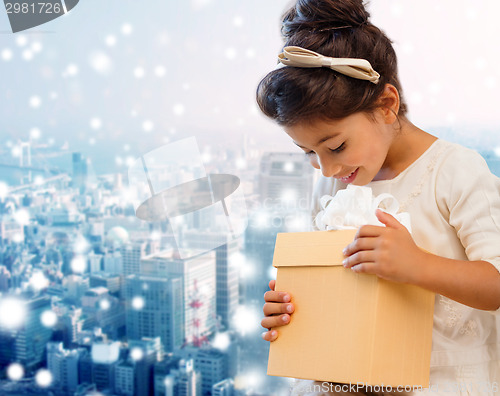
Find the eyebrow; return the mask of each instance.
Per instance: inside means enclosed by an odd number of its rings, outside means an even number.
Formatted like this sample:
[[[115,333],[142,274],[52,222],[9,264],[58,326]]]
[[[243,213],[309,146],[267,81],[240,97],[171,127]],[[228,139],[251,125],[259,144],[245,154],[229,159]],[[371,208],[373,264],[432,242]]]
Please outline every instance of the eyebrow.
[[[327,136],[319,140],[316,144],[316,146],[317,146],[322,143],[330,139],[339,135],[339,133],[335,133],[337,134],[332,134],[334,135]],[[293,142],[294,144],[303,149],[307,149],[307,148],[300,145],[294,141]]]

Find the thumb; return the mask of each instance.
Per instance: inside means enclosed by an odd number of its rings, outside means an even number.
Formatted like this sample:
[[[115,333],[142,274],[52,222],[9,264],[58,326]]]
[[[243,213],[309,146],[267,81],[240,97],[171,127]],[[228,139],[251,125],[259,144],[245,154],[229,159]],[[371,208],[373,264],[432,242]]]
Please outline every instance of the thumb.
[[[391,214],[387,213],[380,209],[377,209],[375,212],[377,219],[387,227],[393,228],[396,229],[405,228],[399,221],[394,218]]]

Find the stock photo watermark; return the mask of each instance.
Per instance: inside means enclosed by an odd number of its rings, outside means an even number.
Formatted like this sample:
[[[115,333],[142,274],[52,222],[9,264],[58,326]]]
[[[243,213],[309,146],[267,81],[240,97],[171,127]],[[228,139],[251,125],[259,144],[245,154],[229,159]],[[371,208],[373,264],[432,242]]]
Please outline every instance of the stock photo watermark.
[[[320,383],[317,382],[309,384],[304,388],[301,387],[301,391],[308,393],[317,393],[321,392],[325,393],[358,392],[365,392],[404,393],[408,393],[426,390],[429,394],[438,393],[443,393],[456,394],[460,392],[467,392],[471,394],[480,393],[492,393],[496,394],[499,390],[499,385],[497,382],[483,381],[457,382],[448,382],[431,385],[427,388],[415,385],[401,385],[395,386],[380,384],[382,385],[369,385],[361,382],[355,383],[332,383],[327,381]],[[291,385],[290,388],[293,389],[295,385]]]
[[[79,0],[46,0],[42,1],[32,0],[4,0],[5,9],[8,16],[13,34],[22,31],[44,24],[64,15],[74,8],[78,4]]]

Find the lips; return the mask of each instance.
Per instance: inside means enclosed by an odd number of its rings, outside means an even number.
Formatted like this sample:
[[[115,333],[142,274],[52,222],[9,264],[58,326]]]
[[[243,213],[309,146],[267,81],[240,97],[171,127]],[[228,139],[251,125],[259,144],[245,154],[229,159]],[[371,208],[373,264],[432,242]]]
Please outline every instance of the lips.
[[[357,175],[359,168],[356,168],[355,170],[348,175],[343,177],[338,178],[344,183],[346,183],[348,184],[353,182]]]

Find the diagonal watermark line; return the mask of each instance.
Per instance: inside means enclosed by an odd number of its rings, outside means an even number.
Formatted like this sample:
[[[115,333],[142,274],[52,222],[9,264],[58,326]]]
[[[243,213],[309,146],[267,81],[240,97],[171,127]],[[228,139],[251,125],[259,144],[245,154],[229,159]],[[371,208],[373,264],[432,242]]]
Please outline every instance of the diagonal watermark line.
[[[65,5],[65,0],[61,0],[63,9],[64,10],[64,14],[67,14],[68,11],[67,10],[66,3]]]

